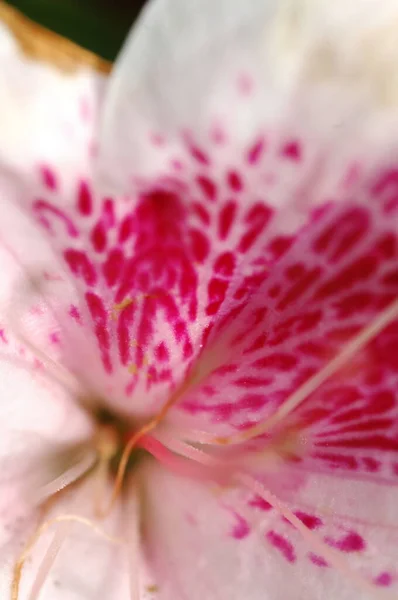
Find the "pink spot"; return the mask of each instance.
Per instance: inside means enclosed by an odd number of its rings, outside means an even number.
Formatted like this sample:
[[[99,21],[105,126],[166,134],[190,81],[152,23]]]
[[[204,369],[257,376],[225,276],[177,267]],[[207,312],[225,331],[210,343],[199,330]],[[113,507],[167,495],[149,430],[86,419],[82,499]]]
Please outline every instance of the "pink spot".
[[[237,171],[233,170],[232,170],[227,173],[227,182],[232,191],[237,192],[238,192],[242,191],[243,187],[243,183],[242,179],[240,175]]]
[[[66,227],[67,233],[72,237],[78,237],[79,232],[73,222],[63,211],[44,200],[36,200],[33,205],[33,210],[37,215],[39,220],[43,226],[47,228],[47,230],[53,234],[55,233],[52,227],[50,219],[48,215],[55,217],[61,221]]]
[[[323,524],[322,523],[321,519],[313,515],[308,514],[300,511],[298,511],[294,513],[297,517],[308,529],[313,530],[321,526]]]
[[[336,548],[343,552],[347,553],[354,552],[358,552],[364,550],[366,546],[364,539],[360,535],[355,532],[350,532],[339,540],[335,540],[331,538],[325,538],[325,542],[331,546]]]
[[[80,101],[80,112],[82,120],[86,122],[90,120],[91,116],[91,109],[90,102],[87,97],[83,97]]]
[[[69,310],[69,315],[77,322],[81,324],[81,317],[80,313],[78,309],[75,305],[71,305],[70,309]]]
[[[217,313],[219,309],[225,298],[225,295],[229,285],[227,281],[216,278],[212,278],[208,285],[208,291],[209,303],[206,308],[206,315],[213,315]]]
[[[198,175],[196,180],[203,193],[208,200],[213,201],[216,199],[217,193],[217,188],[213,180],[206,176]]]
[[[285,354],[281,353],[274,353],[276,354],[271,354],[254,362],[253,366],[256,368],[267,368],[274,369],[280,371],[289,371],[296,367],[298,360],[294,355]]]
[[[0,339],[4,344],[8,344],[8,342],[7,338],[5,334],[5,330],[4,329],[0,329]]]
[[[391,574],[387,572],[382,572],[374,581],[374,583],[379,586],[386,587],[390,586],[392,584],[393,578]]]
[[[233,201],[229,201],[223,206],[219,214],[218,225],[218,233],[221,240],[225,240],[229,234],[230,230],[235,218],[237,210],[237,204]]]
[[[321,274],[321,270],[318,266],[313,269],[309,269],[306,274],[302,276],[298,282],[293,284],[287,291],[284,297],[282,298],[277,306],[278,310],[284,310],[291,303],[296,301],[310,289],[313,285],[319,278]]]
[[[291,140],[284,145],[281,150],[281,154],[286,158],[298,162],[301,158],[302,152],[300,144],[297,140]]]
[[[206,226],[210,224],[210,216],[208,212],[203,205],[198,202],[196,204],[196,202],[192,204],[192,209],[195,214],[199,219],[203,225],[207,225]]]
[[[260,496],[256,495],[249,502],[249,506],[256,508],[263,511],[268,511],[272,509],[272,506],[264,499]]]
[[[57,332],[52,332],[50,335],[50,342],[53,344],[59,344],[60,341],[59,336]]]
[[[207,166],[210,165],[210,160],[207,154],[201,149],[198,146],[194,145],[188,144],[188,148],[190,152],[190,153],[195,160],[200,163]]]
[[[258,202],[251,207],[245,217],[245,223],[248,225],[246,233],[242,235],[238,246],[238,250],[243,253],[247,252],[253,245],[265,228],[271,218],[273,211],[264,203]]]
[[[349,289],[355,283],[362,281],[366,281],[376,270],[379,262],[372,256],[365,256],[356,260],[334,277],[321,286],[315,294],[315,299],[323,299]]]
[[[236,539],[240,540],[245,538],[249,535],[250,531],[249,525],[248,524],[246,520],[238,514],[234,512],[234,515],[237,521],[231,533],[232,536]]]
[[[233,273],[235,266],[235,259],[234,255],[230,252],[225,252],[218,257],[215,263],[214,268],[215,273],[226,277],[230,277]]]
[[[370,219],[368,213],[360,208],[352,208],[341,215],[314,240],[313,247],[316,252],[323,253],[332,262],[336,262],[346,254],[361,241],[368,231]]]
[[[93,206],[92,205],[92,195],[89,187],[87,182],[83,181],[79,184],[78,197],[78,210],[82,215],[87,216],[91,214]]]
[[[108,286],[111,287],[118,281],[122,273],[123,268],[124,264],[124,256],[122,251],[118,248],[115,248],[110,251],[106,260],[102,268],[104,276],[106,280]]]
[[[78,276],[82,276],[87,285],[92,286],[96,283],[97,279],[97,275],[95,269],[93,265],[90,261],[85,253],[81,251],[72,249],[67,249],[64,253],[64,257],[70,269],[74,275]]]
[[[103,201],[102,217],[102,221],[105,227],[108,229],[112,228],[115,224],[115,219],[114,204],[112,198],[105,198]]]
[[[161,134],[156,133],[152,133],[150,136],[150,140],[154,146],[160,147],[164,145],[166,140],[165,139]]]
[[[193,254],[194,260],[200,263],[203,263],[209,254],[210,246],[209,242],[206,236],[199,230],[191,229],[190,234],[191,242],[191,246]]]
[[[107,324],[107,314],[102,299],[97,295],[91,292],[87,292],[85,296],[88,307],[95,326],[95,333],[101,354],[102,361],[105,369],[109,374],[112,370],[112,366],[110,358],[110,339]]]
[[[366,470],[369,472],[378,472],[380,469],[381,465],[380,461],[377,460],[372,457],[366,457],[362,459]]]
[[[325,461],[329,463],[329,468],[342,468],[350,470],[356,470],[358,467],[358,463],[356,459],[352,456],[338,454],[327,452],[329,453],[323,452],[325,453],[318,452],[313,455],[314,457]]]
[[[166,342],[161,342],[156,348],[155,352],[156,360],[161,362],[165,362],[169,361],[169,352],[165,343]]]
[[[380,238],[378,242],[376,247],[380,252],[385,259],[394,258],[398,253],[398,247],[397,238],[394,233],[389,233],[384,236]]]
[[[293,563],[296,561],[296,557],[293,546],[290,542],[280,535],[275,532],[271,530],[267,534],[266,536],[268,540],[282,555],[288,562]]]
[[[211,139],[215,144],[220,145],[226,142],[226,134],[222,127],[220,126],[215,126],[211,129],[210,136]]]
[[[134,219],[132,215],[127,215],[123,220],[120,225],[119,232],[119,241],[120,243],[124,243],[132,234],[134,230]]]
[[[254,82],[251,76],[247,73],[242,73],[238,76],[237,81],[237,86],[239,93],[245,96],[246,96],[250,95],[253,91],[254,87]]]
[[[326,567],[329,565],[323,557],[310,553],[312,554],[309,554],[309,559],[310,557],[311,562],[317,566],[322,567]]]
[[[54,191],[57,189],[57,181],[56,176],[54,172],[50,167],[46,166],[41,166],[40,168],[40,172],[43,183],[49,190]]]
[[[252,146],[248,149],[246,157],[247,162],[251,165],[258,164],[265,149],[265,142],[263,138],[260,138],[254,142]]]
[[[96,224],[91,233],[91,242],[96,252],[103,252],[105,249],[107,240],[106,235],[106,231],[104,227],[102,221]]]
[[[181,172],[183,170],[184,166],[183,162],[181,160],[177,159],[172,159],[170,162],[170,164],[173,170],[177,172]]]
[[[245,410],[256,411],[264,407],[267,402],[266,396],[258,394],[245,394],[240,400],[237,406],[237,408]],[[251,384],[257,387],[258,383],[254,377],[252,382],[249,377],[248,379],[242,378],[242,380],[236,380],[235,382],[238,386],[242,384],[245,387],[250,387]],[[262,380],[263,385],[266,385],[270,383],[269,380]]]
[[[273,239],[269,245],[268,250],[273,254],[275,258],[281,257],[291,246],[295,238],[287,237],[282,237],[282,236]]]

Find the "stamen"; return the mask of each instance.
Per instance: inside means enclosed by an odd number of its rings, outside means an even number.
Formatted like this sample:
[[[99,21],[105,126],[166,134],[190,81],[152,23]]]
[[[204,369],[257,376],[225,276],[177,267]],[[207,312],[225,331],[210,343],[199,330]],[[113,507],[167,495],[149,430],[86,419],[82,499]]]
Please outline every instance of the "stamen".
[[[47,550],[45,555],[41,563],[35,578],[29,595],[28,600],[37,600],[42,589],[59,552],[64,542],[70,533],[71,529],[71,523],[63,523],[56,532],[50,545]]]
[[[128,535],[127,536],[127,548],[129,568],[128,567],[129,576],[130,600],[140,600],[140,584],[139,561],[140,526],[139,511],[139,503],[137,489],[131,485],[131,493],[128,497],[128,505],[125,507],[129,514],[127,518]]]
[[[29,541],[26,547],[19,558],[16,562],[14,568],[14,574],[11,589],[11,600],[18,600],[20,583],[24,565],[33,547],[37,541],[53,524],[61,522],[77,522],[90,528],[99,536],[114,544],[123,544],[125,540],[111,536],[105,532],[98,526],[89,519],[78,515],[68,514],[64,514],[49,520],[41,525]],[[47,576],[49,569],[47,568],[48,564],[51,566],[52,562],[48,562],[54,554],[53,560],[54,560],[58,551],[56,544],[51,551],[51,546],[44,559],[45,563],[43,569],[43,563],[39,571],[38,577],[40,582],[43,576]],[[36,581],[33,588],[35,590]],[[42,568],[43,570],[41,574],[40,572]],[[41,585],[45,582],[43,581]]]
[[[40,488],[34,499],[35,503],[39,504],[61,490],[64,489],[76,481],[93,468],[94,465],[97,460],[97,453],[94,451],[84,453],[84,455],[81,461],[73,465],[59,476]]]
[[[325,543],[312,531],[286,506],[275,496],[263,486],[260,482],[250,475],[242,472],[236,475],[235,480],[244,485],[263,498],[299,532],[305,541],[312,550],[322,555],[326,561],[366,592],[372,592],[372,599],[380,598],[396,600],[396,595],[393,596],[388,593],[376,591],[375,586],[370,583],[358,573],[352,570],[346,562],[337,551],[330,547]]]
[[[288,398],[276,411],[271,417],[247,430],[224,438],[213,438],[212,443],[221,444],[234,444],[251,439],[267,431],[268,431],[300,405],[304,400],[342,367],[360,350],[388,325],[398,317],[398,300],[395,300],[384,310],[367,326],[344,347],[342,351],[323,368],[317,373],[311,377]]]
[[[121,490],[128,462],[132,451],[143,436],[149,433],[159,425],[161,421],[165,418],[168,412],[176,402],[177,402],[190,386],[190,379],[187,379],[175,392],[164,405],[157,415],[156,415],[130,438],[124,449],[118,468],[116,476],[113,490],[108,507],[102,512],[102,516],[104,517],[109,514]]]

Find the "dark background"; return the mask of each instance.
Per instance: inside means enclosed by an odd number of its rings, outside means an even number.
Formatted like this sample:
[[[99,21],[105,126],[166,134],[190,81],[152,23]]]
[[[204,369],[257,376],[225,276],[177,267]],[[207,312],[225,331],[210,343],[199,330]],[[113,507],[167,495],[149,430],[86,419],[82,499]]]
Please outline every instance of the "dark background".
[[[34,21],[72,40],[108,60],[113,60],[121,46],[126,35],[146,0],[7,0],[9,4],[20,10]]]

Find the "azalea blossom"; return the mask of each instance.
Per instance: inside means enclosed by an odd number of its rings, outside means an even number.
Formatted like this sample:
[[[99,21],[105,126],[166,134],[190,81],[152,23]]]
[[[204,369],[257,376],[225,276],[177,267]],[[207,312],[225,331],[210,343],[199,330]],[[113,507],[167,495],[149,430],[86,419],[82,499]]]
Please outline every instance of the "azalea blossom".
[[[1,289],[0,296],[1,399],[0,474],[0,597],[13,600],[76,599],[242,600],[392,598],[397,594],[398,504],[398,299],[397,3],[376,1],[260,2],[256,0],[152,0],[139,17],[109,77],[86,65],[72,72],[25,54],[8,25],[0,25],[0,242]]]

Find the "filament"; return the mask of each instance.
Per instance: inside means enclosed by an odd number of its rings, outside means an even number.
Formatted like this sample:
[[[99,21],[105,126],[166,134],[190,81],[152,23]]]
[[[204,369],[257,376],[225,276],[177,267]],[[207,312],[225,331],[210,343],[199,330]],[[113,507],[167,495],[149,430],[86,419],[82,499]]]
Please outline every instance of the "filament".
[[[128,530],[127,541],[127,549],[129,568],[128,567],[129,577],[130,600],[140,600],[140,583],[139,560],[140,526],[139,503],[137,489],[131,485],[131,493],[128,497],[128,504],[125,509],[131,514],[127,516],[127,526]]]
[[[398,300],[395,300],[372,321],[369,325],[362,329],[360,333],[351,340],[346,345],[340,353],[315,375],[311,377],[290,396],[287,399],[276,411],[271,417],[243,432],[224,438],[212,438],[213,443],[233,444],[248,440],[261,434],[268,431],[300,405],[306,398],[326,381],[330,377],[334,374],[381,331],[398,317]]]
[[[71,527],[71,522],[63,523],[55,533],[52,541],[46,552],[46,553],[41,563],[35,578],[29,595],[28,600],[37,600],[44,584],[60,550],[64,542],[70,533]]]
[[[151,420],[135,433],[132,436],[126,445],[119,463],[112,494],[107,508],[102,513],[103,517],[107,515],[113,507],[116,500],[121,490],[127,466],[131,453],[142,437],[154,430],[163,420],[166,416],[168,412],[187,390],[191,384],[189,379],[180,386],[164,405],[157,415],[154,416]]]
[[[14,568],[14,572],[11,589],[11,600],[18,600],[21,577],[24,565],[27,559],[38,539],[54,524],[62,522],[76,522],[91,528],[97,535],[114,544],[121,544],[125,543],[122,539],[111,536],[105,532],[98,526],[89,519],[78,515],[68,514],[64,514],[49,520],[42,524],[28,542],[26,547],[16,562]],[[57,551],[57,545],[62,541],[61,536],[56,544],[51,551],[51,545],[45,560],[49,560],[50,567],[55,558]],[[42,577],[48,573],[47,563],[41,576],[39,569],[39,580],[41,581]],[[34,583],[34,591],[36,588]]]
[[[46,499],[70,485],[79,479],[93,468],[97,460],[97,453],[94,451],[85,453],[81,461],[75,464],[49,483],[41,487],[35,499],[36,503],[41,503]]]
[[[334,567],[366,592],[371,592],[374,599],[379,598],[390,598],[396,600],[396,596],[389,595],[383,592],[376,592],[375,586],[370,583],[359,574],[351,569],[346,562],[337,551],[330,547],[325,543],[312,531],[286,506],[275,496],[263,486],[260,482],[250,475],[241,472],[237,474],[235,478],[237,482],[241,483],[263,498],[301,534],[304,540],[311,549],[319,553]]]

